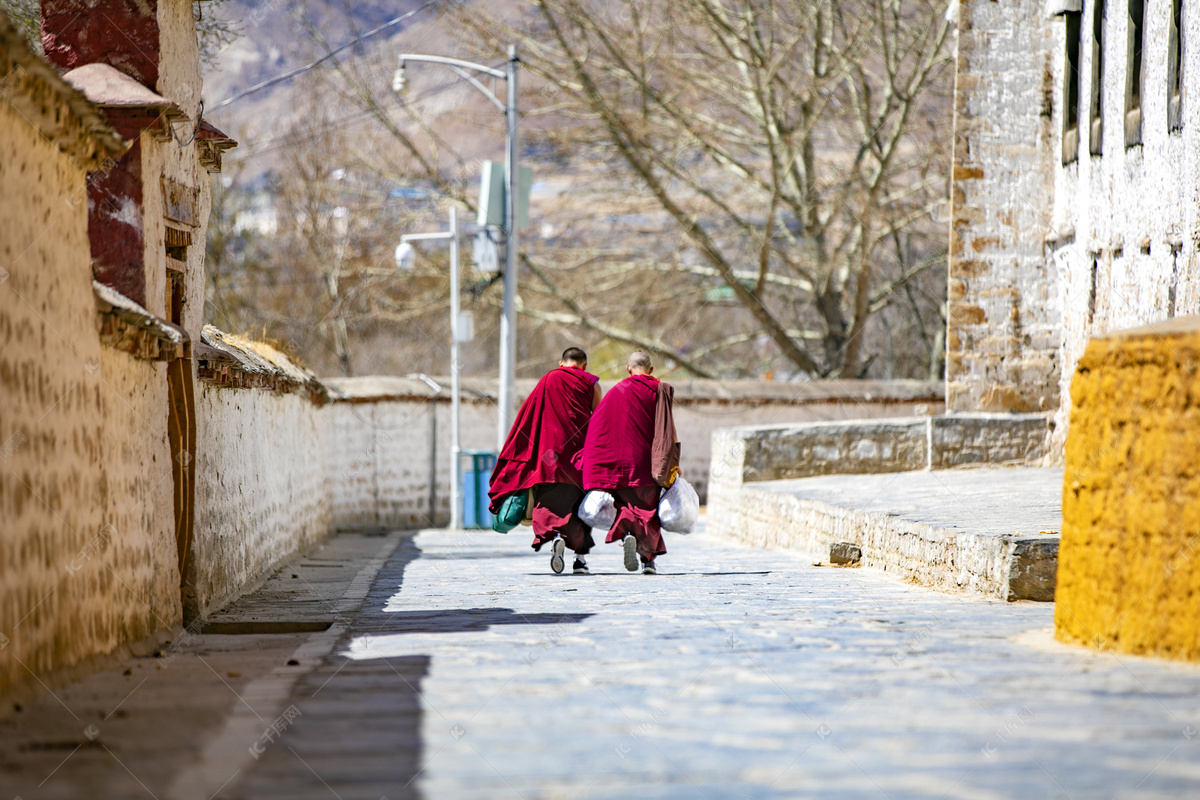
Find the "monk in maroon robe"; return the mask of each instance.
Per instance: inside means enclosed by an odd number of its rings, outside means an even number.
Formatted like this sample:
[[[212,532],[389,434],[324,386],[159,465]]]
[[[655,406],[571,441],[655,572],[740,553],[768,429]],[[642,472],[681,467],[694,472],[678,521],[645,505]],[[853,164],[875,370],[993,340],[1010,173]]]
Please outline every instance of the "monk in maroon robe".
[[[563,551],[569,547],[576,555],[573,572],[588,575],[586,555],[594,544],[590,528],[575,514],[584,493],[581,473],[574,462],[583,446],[590,418],[601,398],[598,377],[586,372],[587,356],[581,348],[572,347],[564,351],[559,366],[542,377],[521,407],[494,468],[489,489],[490,511],[496,515],[505,498],[515,492],[532,489],[532,524],[534,531],[533,549],[538,552],[545,543],[552,542],[551,568],[557,574],[564,569]]]
[[[604,396],[590,422],[582,456],[584,489],[608,491],[614,497],[617,516],[606,542],[623,541],[626,569],[637,570],[639,557],[644,574],[656,574],[655,558],[666,552],[658,516],[660,489],[670,486],[678,475],[679,445],[672,416],[673,388],[652,376],[653,366],[648,354],[638,351],[630,356],[627,367],[629,377],[619,383]]]

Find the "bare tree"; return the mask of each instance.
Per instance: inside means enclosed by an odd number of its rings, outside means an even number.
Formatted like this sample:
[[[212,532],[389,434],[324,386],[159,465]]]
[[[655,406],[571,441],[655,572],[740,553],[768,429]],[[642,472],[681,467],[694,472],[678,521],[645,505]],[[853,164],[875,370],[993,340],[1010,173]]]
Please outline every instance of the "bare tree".
[[[931,267],[944,262],[944,228],[930,213],[944,195],[950,115],[944,20],[930,3],[840,5],[715,4],[706,0],[539,1],[526,13],[488,20],[478,4],[454,4],[437,23],[443,38],[421,48],[453,53],[474,47],[476,59],[496,64],[513,38],[522,43],[522,161],[557,189],[535,199],[534,224],[522,237],[521,353],[529,373],[568,340],[621,361],[619,350],[632,346],[655,353],[672,368],[703,377],[747,377],[769,373],[892,377],[940,376],[945,281]],[[270,247],[274,273],[292,273],[308,294],[254,299],[262,312],[242,317],[293,341],[318,370],[430,369],[431,344],[444,338],[444,274],[432,260],[401,280],[386,264],[400,232],[442,224],[445,201],[472,211],[479,159],[499,155],[504,119],[447,71],[412,70],[410,95],[398,98],[388,90],[399,40],[384,48],[343,50],[292,92],[297,113],[275,157],[280,225]],[[480,275],[467,275],[471,300],[485,341],[498,315],[499,286]],[[395,205],[378,202],[397,186],[425,192],[435,202],[414,201],[400,224]],[[315,21],[305,27],[315,55],[330,55],[334,48]],[[490,341],[475,346],[479,369],[493,367]],[[249,137],[238,157],[258,159],[263,150]],[[427,353],[396,338],[405,329]]]
[[[871,314],[902,294],[905,286],[939,259],[899,260],[891,244],[893,235],[924,227],[936,239],[929,216],[945,196],[950,72],[945,44],[948,26],[937,4],[924,0],[861,0],[857,2],[745,0],[534,0],[540,13],[532,24],[519,28],[482,15],[477,6],[462,6],[459,15],[475,36],[492,41],[513,37],[522,41],[525,64],[548,84],[561,90],[553,111],[572,116],[574,141],[610,147],[637,182],[634,190],[650,195],[753,319],[756,329],[738,335],[766,334],[797,370],[818,375],[856,375],[862,370],[862,334]],[[893,262],[889,278],[881,263]]]

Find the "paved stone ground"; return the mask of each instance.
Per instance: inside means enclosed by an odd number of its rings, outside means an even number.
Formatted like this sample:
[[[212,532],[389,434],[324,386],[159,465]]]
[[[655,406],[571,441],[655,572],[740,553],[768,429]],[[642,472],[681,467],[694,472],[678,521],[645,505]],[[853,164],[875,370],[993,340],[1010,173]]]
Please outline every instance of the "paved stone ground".
[[[967,529],[975,533],[998,535],[1018,533],[1035,534],[1042,530],[1060,531],[1062,521],[1063,469],[1017,467],[1009,468],[989,467],[946,470],[901,472],[870,475],[834,475],[746,484],[748,488],[788,494],[862,512],[886,514],[937,527]]]
[[[86,746],[45,778],[68,751],[30,745],[73,742],[79,726],[48,697],[0,722],[0,799],[58,797],[390,798],[790,798],[794,797],[1105,798],[1194,797],[1200,784],[1200,668],[1068,648],[1049,641],[1052,605],[991,601],[903,584],[871,570],[820,568],[790,554],[746,549],[701,535],[671,536],[658,577],[624,573],[617,546],[602,546],[591,558],[595,576],[551,575],[547,556],[530,553],[526,535],[428,531],[412,539],[335,539],[346,561],[321,595],[335,627],[318,633],[196,637],[204,648],[241,649],[215,667],[220,682],[184,672],[190,653],[129,699],[128,736],[122,739],[107,721],[96,746]],[[55,692],[81,717],[112,708],[130,689],[113,672]],[[287,572],[242,606],[263,619],[288,619]],[[394,546],[362,602],[353,591],[359,567]],[[209,707],[196,723],[172,704],[182,700]],[[294,649],[298,666],[276,666]],[[320,648],[331,635],[338,639],[328,656]],[[326,612],[303,600],[313,620]],[[273,720],[283,735],[262,736]]]

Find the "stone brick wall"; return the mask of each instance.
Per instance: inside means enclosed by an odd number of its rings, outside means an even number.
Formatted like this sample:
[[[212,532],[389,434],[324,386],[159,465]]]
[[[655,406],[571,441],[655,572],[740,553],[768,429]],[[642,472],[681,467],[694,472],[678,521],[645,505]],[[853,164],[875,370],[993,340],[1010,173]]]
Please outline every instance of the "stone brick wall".
[[[1067,440],[1062,532],[1055,623],[1057,638],[1102,649],[1193,660],[1200,659],[1200,556],[1200,463],[1195,455],[1200,451],[1200,317],[1188,317],[1092,339],[1078,364],[1072,384],[1071,436]]]
[[[844,480],[842,485],[819,498],[790,491],[799,482],[753,483],[735,487],[714,484],[710,501],[707,532],[755,547],[796,551],[820,561],[828,561],[832,544],[849,541],[860,548],[863,565],[888,571],[919,584],[947,589],[958,589],[1006,600],[1053,601],[1057,536],[973,530],[912,519],[891,510],[855,508],[844,499],[851,491],[859,501],[866,490],[870,498],[885,490],[880,486],[867,487]],[[886,476],[900,488],[921,472]],[[1034,481],[1043,480],[1042,470],[1030,470]]]
[[[709,486],[714,497],[726,489],[735,489],[743,483],[790,479],[833,474],[871,474],[935,468],[941,469],[974,464],[1037,463],[1046,456],[1050,431],[1048,414],[956,414],[934,417],[745,427],[720,430],[713,433]]]
[[[675,418],[681,445],[681,472],[695,487],[703,503],[707,497],[713,435],[719,429],[749,425],[777,425],[826,421],[871,419],[876,420],[942,414],[944,410],[942,382],[920,381],[815,381],[798,385],[694,380],[676,383]]]
[[[947,409],[952,412],[1001,411],[1029,412],[1054,410],[1059,404],[1059,302],[1055,265],[1042,254],[1053,200],[1053,154],[1058,143],[1052,124],[1055,95],[1052,23],[1044,19],[1044,0],[997,3],[992,0],[960,0],[955,52],[957,62],[951,200],[947,382]]]
[[[1197,265],[1197,204],[1200,199],[1200,133],[1193,99],[1200,86],[1200,8],[1183,3],[1184,124],[1181,130],[1169,131],[1167,108],[1167,75],[1170,3],[1146,3],[1141,144],[1126,148],[1124,137],[1127,16],[1123,4],[1110,5],[1104,63],[1102,155],[1091,155],[1090,125],[1080,126],[1079,159],[1067,165],[1055,160],[1053,228],[1057,235],[1049,247],[1059,277],[1058,302],[1062,316],[1060,395],[1056,448],[1062,452],[1071,416],[1070,388],[1077,363],[1092,336],[1200,312],[1200,269]],[[1089,97],[1092,62],[1091,4],[1085,4],[1081,71],[1084,76],[1083,98]],[[1061,87],[1066,27],[1055,19],[1056,86]],[[1062,129],[1057,116],[1054,130]]]

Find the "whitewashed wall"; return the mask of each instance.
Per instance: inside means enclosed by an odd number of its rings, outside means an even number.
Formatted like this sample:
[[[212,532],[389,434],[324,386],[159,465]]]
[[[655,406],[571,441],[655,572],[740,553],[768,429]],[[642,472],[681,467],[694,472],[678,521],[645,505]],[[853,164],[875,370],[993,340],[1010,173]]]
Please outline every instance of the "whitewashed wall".
[[[445,524],[449,520],[450,460],[450,404],[445,379],[434,379],[444,390],[436,396],[427,383],[411,378],[367,377],[325,380],[335,401],[323,409],[326,466],[334,525],[339,529],[362,530],[421,527],[430,524],[430,464],[436,459],[434,524]],[[705,499],[713,430],[742,425],[853,419],[871,420],[940,414],[944,409],[941,382],[829,381],[798,385],[698,380],[676,383],[675,417],[681,444],[681,470]],[[494,382],[473,380],[465,383],[461,417],[462,448],[496,452],[497,439]],[[518,402],[525,398],[535,382],[517,381]],[[433,434],[431,414],[436,414],[436,453],[430,453]],[[601,388],[607,390],[613,383],[605,380]]]
[[[1083,77],[1079,158],[1066,166],[1056,159],[1054,195],[1052,200],[1055,242],[1049,243],[1047,260],[1057,262],[1058,302],[1061,307],[1060,398],[1055,437],[1060,451],[1066,435],[1070,409],[1070,383],[1078,360],[1091,336],[1200,312],[1200,267],[1197,263],[1198,205],[1200,198],[1200,25],[1200,5],[1183,2],[1183,129],[1168,131],[1167,78],[1170,2],[1161,0],[1146,2],[1141,144],[1126,148],[1124,140],[1127,16],[1124,4],[1109,4],[1104,62],[1102,155],[1090,155],[1089,107],[1092,54],[1091,3],[1084,3],[1081,73]],[[1060,18],[1052,24],[1055,40],[1054,79],[1056,104],[1053,125],[1061,140],[1062,91],[1065,54],[1065,25]]]
[[[217,387],[198,382],[196,406],[197,425],[195,521],[192,547],[185,573],[185,616],[190,618],[220,607],[296,551],[310,547],[332,532],[332,518],[326,485],[322,410],[303,394]]]

